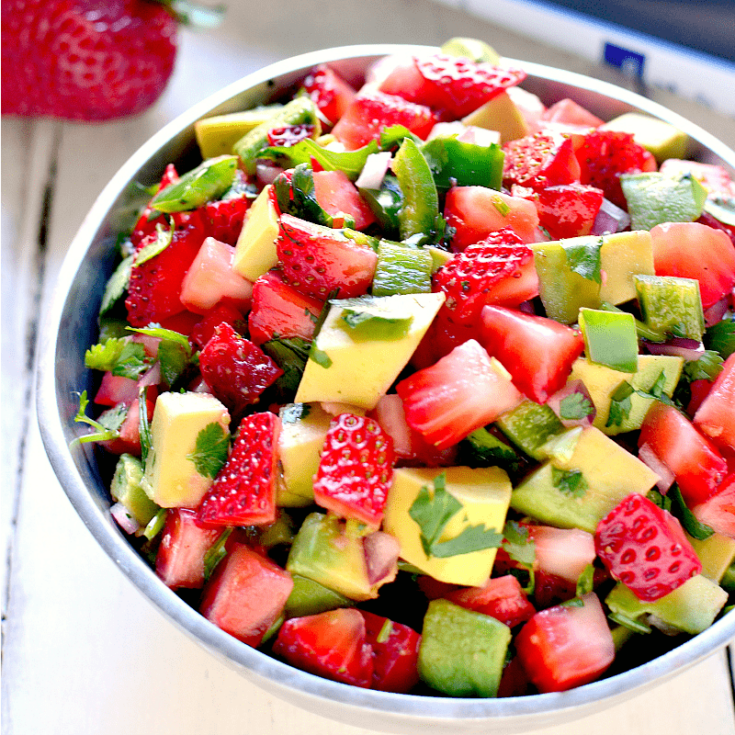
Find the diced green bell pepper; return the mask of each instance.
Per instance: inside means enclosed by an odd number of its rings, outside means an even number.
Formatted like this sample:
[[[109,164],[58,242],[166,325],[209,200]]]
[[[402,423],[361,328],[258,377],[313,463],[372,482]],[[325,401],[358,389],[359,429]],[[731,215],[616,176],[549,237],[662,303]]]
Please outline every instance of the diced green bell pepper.
[[[587,357],[592,362],[610,367],[621,372],[633,373],[637,371],[638,345],[634,316],[625,312],[612,312],[583,308],[579,312],[579,325],[583,335]]]
[[[396,294],[421,293],[431,293],[431,279],[433,260],[431,253],[426,250],[406,247],[402,245],[383,240],[379,243],[378,254],[378,260],[372,286],[372,292],[374,296],[386,296]]]
[[[658,333],[701,341],[705,326],[700,294],[699,283],[696,279],[661,276],[638,275],[634,277],[642,317],[648,326]]]

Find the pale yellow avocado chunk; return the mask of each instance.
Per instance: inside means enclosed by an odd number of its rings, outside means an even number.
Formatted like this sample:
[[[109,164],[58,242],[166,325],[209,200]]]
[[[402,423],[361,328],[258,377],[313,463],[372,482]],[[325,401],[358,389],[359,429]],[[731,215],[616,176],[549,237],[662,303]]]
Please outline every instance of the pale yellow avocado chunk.
[[[282,429],[279,436],[278,453],[283,484],[278,489],[277,502],[278,507],[303,507],[314,503],[313,486],[313,478],[319,468],[320,454],[326,434],[333,416],[322,409],[319,404],[296,404],[287,405],[281,409]]]
[[[630,112],[619,116],[602,125],[601,129],[630,133],[636,142],[653,154],[659,164],[669,158],[681,159],[686,158],[689,139],[686,133],[667,122],[641,113]]]
[[[204,393],[183,393],[165,392],[158,397],[151,426],[151,448],[147,456],[143,486],[150,498],[162,508],[183,507],[192,508],[198,506],[213,481],[212,477],[200,474],[194,461],[197,438],[200,432],[211,424],[219,424],[227,437],[229,433],[230,416],[226,407],[214,396]]]
[[[411,507],[424,486],[433,494],[435,477],[445,473],[445,489],[464,506],[447,523],[440,541],[446,541],[457,537],[465,528],[478,525],[502,533],[510,501],[512,488],[508,476],[502,469],[495,467],[473,469],[466,467],[448,467],[440,470],[436,468],[400,468],[395,470],[393,482],[389,492],[384,515],[383,530],[398,539],[401,548],[400,557],[410,564],[436,579],[447,583],[470,586],[480,586],[486,582],[492,570],[497,549],[491,548],[443,558],[427,557],[422,545],[420,527],[410,514]]]
[[[316,338],[295,398],[296,402],[332,402],[345,403],[367,409],[374,408],[381,396],[385,394],[409,360],[445,299],[443,292],[375,297],[372,302],[411,321],[404,336],[392,339],[355,338],[342,325],[343,310],[338,300],[333,301],[326,319]]]
[[[513,492],[510,506],[519,512],[560,528],[577,528],[594,533],[600,520],[631,493],[646,494],[659,480],[658,476],[642,462],[596,428],[587,426],[581,433],[573,452],[559,454],[526,477]],[[580,472],[584,481],[583,486],[577,485],[577,493],[564,484],[565,473]]]
[[[735,539],[714,532],[708,539],[700,540],[687,536],[702,564],[701,575],[718,584],[735,559]]]
[[[529,129],[521,112],[507,91],[503,91],[462,119],[462,123],[468,126],[472,125],[482,128],[499,132],[501,144],[524,137],[529,133]]]
[[[278,263],[276,240],[279,234],[279,222],[278,213],[271,200],[270,193],[273,185],[267,185],[257,197],[248,211],[245,222],[238,239],[232,265],[234,271],[248,280],[252,282],[272,268]]]
[[[255,108],[250,110],[215,116],[197,121],[194,126],[196,139],[203,159],[211,158],[225,154],[230,154],[235,143],[239,140],[248,132],[267,120],[283,107],[280,105],[269,105]]]
[[[603,365],[593,363],[585,358],[578,358],[573,365],[568,381],[581,380],[589,392],[596,409],[596,414],[593,425],[608,435],[614,435],[640,428],[644,418],[654,399],[634,393],[630,395],[630,413],[617,425],[606,426],[609,416],[612,396],[623,381],[627,381],[636,391],[649,392],[663,371],[665,378],[662,391],[670,398],[680,378],[684,362],[683,357],[660,355],[638,355],[638,369],[636,373],[624,373]]]

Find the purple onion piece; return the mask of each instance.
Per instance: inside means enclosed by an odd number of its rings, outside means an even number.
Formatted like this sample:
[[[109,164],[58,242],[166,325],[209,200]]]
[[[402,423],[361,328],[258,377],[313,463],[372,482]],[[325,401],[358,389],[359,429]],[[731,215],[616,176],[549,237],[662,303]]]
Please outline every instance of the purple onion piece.
[[[263,160],[256,163],[256,177],[259,182],[265,186],[273,183],[279,174],[283,173],[284,169],[276,164]]]
[[[705,325],[708,328],[721,321],[727,312],[729,304],[729,299],[727,295],[704,311]]]
[[[662,494],[666,494],[676,479],[671,471],[658,457],[654,452],[648,443],[644,443],[639,449],[638,458],[661,479],[656,484],[658,489]]]
[[[111,506],[110,513],[119,526],[129,535],[134,534],[140,527],[137,521],[131,516],[129,511],[123,504],[118,502]]]
[[[398,570],[397,563],[400,551],[400,544],[393,536],[381,531],[377,531],[364,538],[363,542],[366,560],[369,584],[373,585],[390,581],[396,576]]]
[[[682,357],[687,361],[695,361],[700,358],[704,350],[703,344],[699,341],[685,338],[672,338],[666,342],[662,343],[649,342],[643,339],[643,344],[650,354],[657,355],[665,355]]]
[[[578,426],[587,427],[592,425],[596,416],[596,408],[588,390],[581,380],[575,380],[567,384],[548,399],[547,404],[556,414],[560,419],[562,424],[567,428]]]
[[[591,235],[597,235],[612,234],[623,230],[630,225],[630,217],[625,211],[615,205],[607,199],[603,199],[602,203],[592,226]]]
[[[391,153],[388,151],[368,155],[363,169],[355,183],[355,187],[375,190],[379,190],[382,184],[391,161]]]

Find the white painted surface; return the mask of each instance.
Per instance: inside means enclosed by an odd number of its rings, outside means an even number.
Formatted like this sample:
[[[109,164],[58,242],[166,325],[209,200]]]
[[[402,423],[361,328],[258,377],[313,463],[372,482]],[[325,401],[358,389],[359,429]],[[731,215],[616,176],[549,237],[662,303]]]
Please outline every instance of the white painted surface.
[[[212,658],[167,622],[138,593],[97,546],[66,499],[46,459],[36,425],[28,350],[38,314],[44,311],[33,300],[42,293],[45,304],[71,238],[103,185],[128,156],[166,121],[219,87],[273,60],[320,47],[375,41],[440,42],[453,35],[475,35],[491,42],[504,54],[611,78],[609,73],[563,51],[554,51],[454,10],[420,0],[392,0],[291,3],[275,0],[265,9],[254,3],[232,3],[226,25],[213,34],[184,34],[178,66],[170,87],[153,109],[135,119],[94,126],[43,121],[2,120],[2,262],[3,480],[1,505],[3,626],[2,732],[8,735],[160,735],[212,735],[223,733],[357,735],[370,732],[327,721],[267,695]],[[614,733],[657,735],[733,735],[735,728],[731,687],[724,653],[710,659],[672,681],[622,705],[567,726],[543,730],[549,735],[607,735]],[[735,141],[735,122],[672,97],[660,99],[729,142]],[[53,195],[47,223],[45,251],[38,244],[46,185]]]

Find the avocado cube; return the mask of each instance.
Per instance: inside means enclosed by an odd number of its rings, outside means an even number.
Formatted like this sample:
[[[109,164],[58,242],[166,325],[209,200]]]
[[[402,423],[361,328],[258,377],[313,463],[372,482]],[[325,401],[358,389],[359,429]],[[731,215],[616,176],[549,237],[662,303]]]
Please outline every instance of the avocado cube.
[[[629,112],[619,116],[605,123],[601,129],[625,132],[632,134],[636,143],[647,149],[656,159],[659,164],[670,158],[686,158],[689,139],[685,133],[669,123],[641,113]]]
[[[483,526],[500,534],[504,526],[511,495],[511,484],[506,472],[497,467],[478,468],[451,467],[440,470],[429,468],[400,468],[395,470],[385,509],[383,529],[399,541],[401,558],[424,573],[446,583],[470,586],[481,586],[489,578],[498,548],[485,548],[475,551],[443,557],[428,555],[422,543],[422,528],[412,515],[412,508],[422,492],[429,492],[432,498],[436,496],[436,479],[443,474],[445,491],[459,503],[461,509],[450,518],[440,536],[439,542],[455,539],[472,526]]]
[[[637,371],[638,341],[634,315],[624,312],[612,312],[583,308],[579,312],[579,324],[584,340],[587,358],[593,363],[605,365],[621,372],[632,373]]]
[[[252,282],[278,264],[278,258],[276,242],[279,232],[279,216],[276,208],[271,198],[272,185],[267,185],[261,192],[248,210],[244,224],[237,241],[231,269]]]
[[[618,583],[607,596],[605,603],[611,612],[631,620],[635,620],[649,613],[677,630],[694,635],[702,632],[712,625],[717,615],[728,600],[728,593],[711,580],[700,574],[691,578],[675,590],[654,602],[643,602],[624,584]]]
[[[294,573],[292,577],[294,585],[285,605],[284,614],[286,618],[299,617],[317,614],[338,608],[351,607],[355,605],[353,601],[309,578]]]
[[[689,537],[688,538],[702,564],[701,574],[716,583],[720,583],[728,570],[735,560],[735,539],[714,532],[708,539],[700,540]]]
[[[669,276],[658,276],[638,275],[634,278],[641,314],[648,327],[661,334],[701,341],[705,326],[698,279],[694,279]]]
[[[251,130],[266,121],[280,110],[283,106],[278,104],[258,107],[254,109],[209,117],[197,121],[194,125],[196,139],[203,159],[209,158],[232,153],[234,144]]]
[[[185,393],[163,392],[157,399],[151,427],[151,447],[146,460],[143,486],[150,498],[161,507],[197,507],[214,480],[212,476],[200,473],[196,459],[197,439],[201,431],[213,424],[219,425],[224,433],[229,436],[230,415],[226,407],[216,398],[210,394],[189,392]]]
[[[535,265],[539,278],[540,296],[549,317],[566,324],[577,322],[579,309],[585,307],[596,309],[604,302],[618,305],[637,297],[633,277],[638,274],[654,275],[652,240],[649,231],[630,231],[601,236],[583,236],[556,241],[532,244]],[[595,251],[599,252],[600,282],[593,277]]]
[[[658,476],[636,457],[594,427],[587,427],[582,430],[573,453],[568,457],[558,455],[546,462],[522,481],[512,493],[511,507],[519,512],[533,517],[550,525],[562,528],[579,528],[594,534],[600,520],[631,492],[646,494],[659,480]]]
[[[462,123],[467,126],[474,126],[499,132],[501,144],[524,137],[529,134],[529,128],[522,113],[507,91],[503,91],[462,119]]]
[[[333,415],[323,410],[319,404],[303,404],[297,403],[283,406],[279,413],[282,423],[282,429],[279,437],[278,452],[282,483],[278,490],[277,503],[278,507],[302,507],[314,503],[313,488],[313,478],[319,467],[321,449]]]
[[[345,403],[367,409],[374,408],[381,396],[385,394],[409,360],[444,301],[444,293],[426,293],[376,297],[372,299],[373,306],[406,325],[405,333],[397,338],[392,329],[379,329],[378,320],[373,320],[374,329],[350,329],[345,319],[348,310],[354,310],[353,300],[333,300],[326,319],[315,339],[295,398],[297,402],[328,402]]]
[[[606,366],[593,363],[584,358],[577,359],[573,364],[568,381],[581,380],[589,392],[596,409],[596,415],[592,425],[610,436],[639,429],[648,410],[655,399],[635,392],[629,394],[630,409],[620,422],[608,425],[611,405],[614,394],[625,380],[636,391],[649,394],[657,382],[665,395],[671,397],[680,378],[684,362],[683,358],[676,356],[638,355],[637,372],[632,374],[619,371]]]
[[[482,697],[496,697],[511,636],[509,627],[490,616],[463,608],[443,599],[430,602],[424,621],[418,659],[419,675],[421,680],[433,688],[447,695],[461,697],[477,696]]]
[[[159,510],[159,506],[149,498],[143,487],[144,466],[140,459],[124,452],[118,460],[113,477],[110,490],[113,500],[122,503],[137,523],[141,526],[146,526]]]

